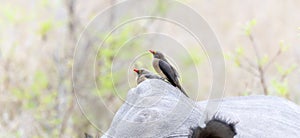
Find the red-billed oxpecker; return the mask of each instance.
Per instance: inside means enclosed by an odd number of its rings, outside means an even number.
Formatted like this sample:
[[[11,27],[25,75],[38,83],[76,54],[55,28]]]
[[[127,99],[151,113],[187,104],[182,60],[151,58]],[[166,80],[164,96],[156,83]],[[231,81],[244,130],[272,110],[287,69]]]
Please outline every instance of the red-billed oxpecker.
[[[141,83],[142,82],[147,79],[162,79],[161,77],[145,69],[136,69],[136,68],[132,71],[135,71],[138,75],[137,80],[137,84]]]
[[[175,69],[168,61],[166,58],[161,52],[157,51],[149,50],[150,53],[152,53],[154,58],[153,59],[152,63],[155,70],[159,75],[165,79],[166,79],[174,86],[180,89],[184,95],[185,94],[188,98],[188,96],[185,91],[180,84],[178,77],[179,78],[178,72]]]

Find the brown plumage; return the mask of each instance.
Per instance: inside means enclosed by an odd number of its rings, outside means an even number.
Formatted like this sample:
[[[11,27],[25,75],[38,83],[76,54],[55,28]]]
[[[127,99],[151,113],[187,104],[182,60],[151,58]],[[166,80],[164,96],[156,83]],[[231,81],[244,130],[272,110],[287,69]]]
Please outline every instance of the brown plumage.
[[[134,70],[138,75],[137,80],[137,84],[141,83],[142,82],[147,79],[162,79],[161,77],[145,69],[134,69]]]
[[[165,79],[166,79],[174,86],[180,89],[184,95],[185,94],[188,98],[188,96],[183,88],[180,83],[178,78],[179,78],[178,72],[176,70],[168,61],[162,53],[158,51],[149,50],[153,55],[154,57],[152,63],[155,70],[159,75]]]

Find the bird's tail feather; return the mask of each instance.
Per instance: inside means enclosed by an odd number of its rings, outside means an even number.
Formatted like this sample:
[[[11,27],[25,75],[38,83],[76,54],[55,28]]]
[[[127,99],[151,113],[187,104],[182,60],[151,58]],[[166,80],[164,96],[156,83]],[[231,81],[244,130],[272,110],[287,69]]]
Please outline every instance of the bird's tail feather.
[[[181,85],[177,85],[177,86],[185,96],[189,97],[186,92],[185,90]]]

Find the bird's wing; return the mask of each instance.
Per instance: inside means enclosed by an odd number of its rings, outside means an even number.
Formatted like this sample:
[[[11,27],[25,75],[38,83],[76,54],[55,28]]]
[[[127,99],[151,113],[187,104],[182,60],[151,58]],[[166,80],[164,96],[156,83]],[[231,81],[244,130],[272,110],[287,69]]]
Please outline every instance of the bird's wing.
[[[162,78],[154,74],[146,74],[145,77],[151,79],[159,79]]]
[[[170,63],[165,57],[164,59],[161,59],[166,62],[170,65],[172,70],[174,71],[177,78],[181,78],[180,77],[177,71]]]
[[[165,75],[169,81],[173,86],[177,86],[177,77],[176,73],[170,64],[162,60],[159,60],[159,66],[161,70]]]
[[[171,65],[170,65],[172,69],[172,71],[173,69],[177,78],[181,78],[180,77],[176,69]]]

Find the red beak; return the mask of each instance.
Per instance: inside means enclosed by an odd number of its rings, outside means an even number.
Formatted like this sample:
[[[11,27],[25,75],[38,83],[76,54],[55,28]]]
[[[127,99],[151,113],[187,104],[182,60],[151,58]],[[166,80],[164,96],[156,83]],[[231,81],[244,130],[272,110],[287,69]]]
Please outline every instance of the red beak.
[[[155,51],[151,50],[149,50],[150,53],[155,54]]]
[[[138,73],[139,70],[135,68],[134,69],[133,71],[137,73]]]

